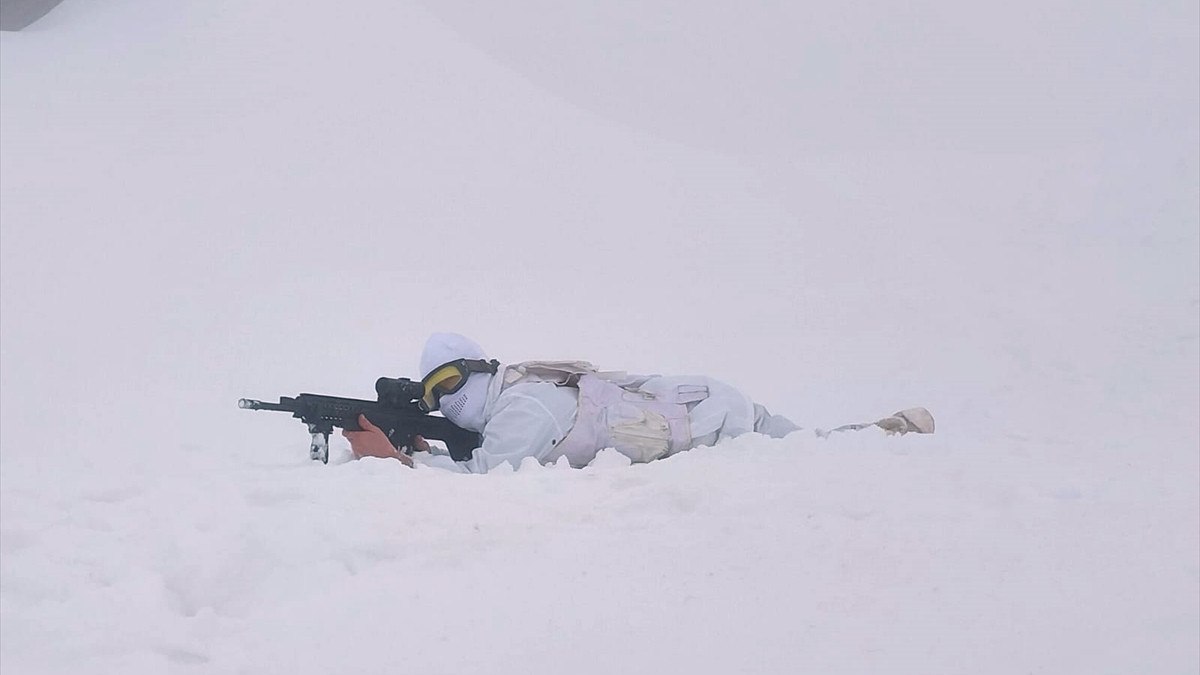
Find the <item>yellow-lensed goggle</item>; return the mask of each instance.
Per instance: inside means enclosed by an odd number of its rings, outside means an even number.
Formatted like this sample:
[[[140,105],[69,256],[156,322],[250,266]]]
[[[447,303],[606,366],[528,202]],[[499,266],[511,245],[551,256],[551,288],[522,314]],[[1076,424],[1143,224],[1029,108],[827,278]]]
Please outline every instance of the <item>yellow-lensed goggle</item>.
[[[465,384],[470,374],[475,373],[497,373],[499,362],[495,360],[487,361],[472,359],[457,359],[434,368],[422,381],[423,393],[420,403],[421,408],[427,412],[438,410],[441,397],[459,391]]]

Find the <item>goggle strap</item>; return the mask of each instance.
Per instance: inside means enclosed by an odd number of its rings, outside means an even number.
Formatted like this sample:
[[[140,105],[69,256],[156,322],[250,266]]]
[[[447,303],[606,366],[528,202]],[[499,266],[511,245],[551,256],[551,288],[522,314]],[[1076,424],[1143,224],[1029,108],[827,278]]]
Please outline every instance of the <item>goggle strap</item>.
[[[494,359],[490,360],[468,359],[461,359],[460,361],[465,367],[468,372],[473,373],[487,373],[494,374],[498,371],[499,361]]]

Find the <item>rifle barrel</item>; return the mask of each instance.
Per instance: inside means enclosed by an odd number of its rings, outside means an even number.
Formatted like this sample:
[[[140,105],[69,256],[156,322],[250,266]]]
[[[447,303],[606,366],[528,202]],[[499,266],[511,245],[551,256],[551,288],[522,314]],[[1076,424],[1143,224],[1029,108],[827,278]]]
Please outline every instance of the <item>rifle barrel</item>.
[[[241,398],[238,402],[239,408],[243,409],[260,410],[277,411],[294,412],[293,406],[284,405],[282,401],[279,403],[272,403],[251,399]]]

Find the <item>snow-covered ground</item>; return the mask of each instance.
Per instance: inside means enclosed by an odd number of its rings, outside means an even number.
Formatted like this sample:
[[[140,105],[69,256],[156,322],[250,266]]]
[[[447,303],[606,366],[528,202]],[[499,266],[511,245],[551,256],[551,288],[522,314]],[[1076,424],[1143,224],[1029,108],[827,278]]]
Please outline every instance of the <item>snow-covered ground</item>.
[[[1194,673],[1200,671],[1200,27],[1196,3],[888,3],[772,8],[683,2],[569,3],[361,2],[344,8],[274,1],[67,0],[38,24],[0,39],[0,666],[11,673],[647,672]],[[238,411],[235,401],[314,391],[367,398],[377,375],[413,375],[422,340],[431,330],[461,330],[501,359],[586,358],[607,369],[716,375],[809,426],[832,426],[923,403],[939,418],[936,436],[747,437],[645,466],[625,466],[609,453],[585,470],[532,466],[475,477],[375,460],[311,464],[304,429],[285,415]]]

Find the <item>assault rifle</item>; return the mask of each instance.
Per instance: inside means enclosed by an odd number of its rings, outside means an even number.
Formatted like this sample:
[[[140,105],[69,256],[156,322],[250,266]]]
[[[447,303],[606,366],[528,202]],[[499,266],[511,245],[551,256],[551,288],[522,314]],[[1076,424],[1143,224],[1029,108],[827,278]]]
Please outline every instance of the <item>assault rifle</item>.
[[[380,377],[376,383],[377,401],[364,400],[303,393],[295,397],[281,397],[278,404],[249,399],[239,399],[239,408],[245,409],[289,412],[307,425],[311,435],[310,458],[328,463],[328,437],[335,427],[353,431],[361,431],[358,421],[359,414],[365,415],[370,422],[381,429],[398,450],[411,454],[414,436],[444,441],[452,458],[457,461],[468,460],[479,443],[479,435],[456,426],[444,417],[429,415],[419,408],[418,401],[423,393],[423,384],[404,378]]]

